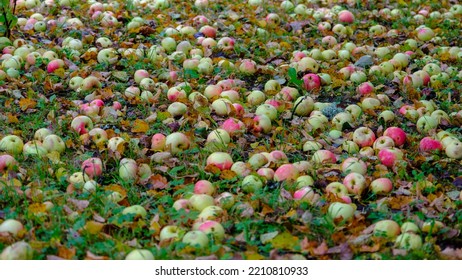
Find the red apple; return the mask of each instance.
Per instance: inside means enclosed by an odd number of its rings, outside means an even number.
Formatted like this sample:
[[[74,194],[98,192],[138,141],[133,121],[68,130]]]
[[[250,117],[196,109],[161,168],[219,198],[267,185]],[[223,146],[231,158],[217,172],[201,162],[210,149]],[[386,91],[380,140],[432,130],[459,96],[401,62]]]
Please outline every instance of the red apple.
[[[438,140],[433,139],[430,137],[425,137],[421,139],[419,146],[420,151],[425,152],[429,152],[443,149],[443,147],[440,141]]]
[[[307,74],[302,78],[303,82],[303,86],[307,91],[311,91],[311,90],[320,88],[321,84],[321,80],[319,76],[317,74],[309,73],[311,74]]]
[[[350,173],[344,178],[343,183],[348,190],[350,194],[360,195],[366,188],[366,181],[365,177],[361,174],[353,172],[351,173]]]
[[[94,157],[86,160],[82,163],[81,168],[90,178],[98,177],[102,175],[103,167],[103,165],[101,159]]]
[[[292,164],[283,164],[275,171],[274,178],[275,181],[283,181],[288,180],[292,181],[296,180],[299,175],[299,172],[297,168]]]
[[[382,164],[388,167],[392,167],[396,162],[403,159],[403,152],[400,150],[396,148],[385,148],[379,151],[378,155],[379,159]]]
[[[357,129],[356,129],[353,134],[353,141],[356,143],[361,147],[372,146],[374,142],[376,139],[376,137],[374,133],[370,128],[366,127],[361,127]]]
[[[194,193],[197,194],[206,194],[211,195],[215,192],[215,188],[211,182],[207,180],[201,180],[197,182],[196,182],[194,186]]]
[[[406,134],[401,128],[395,127],[390,127],[385,130],[383,135],[392,138],[396,146],[402,146],[406,141]]]
[[[335,154],[330,151],[326,150],[317,150],[313,155],[312,160],[316,163],[321,164],[332,163],[336,163],[337,160]]]
[[[378,194],[387,194],[391,192],[393,188],[393,185],[391,180],[387,178],[378,178],[371,182],[370,187],[373,193]]]
[[[213,165],[217,167],[221,170],[228,170],[232,167],[233,163],[233,161],[231,157],[228,153],[222,152],[213,152],[207,159],[207,165]]]

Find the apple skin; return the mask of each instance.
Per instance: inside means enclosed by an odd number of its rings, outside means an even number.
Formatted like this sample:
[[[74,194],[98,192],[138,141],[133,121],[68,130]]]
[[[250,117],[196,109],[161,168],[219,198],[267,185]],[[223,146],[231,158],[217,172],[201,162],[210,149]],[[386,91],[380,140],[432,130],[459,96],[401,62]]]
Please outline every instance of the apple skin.
[[[423,244],[421,236],[415,233],[410,232],[406,232],[397,236],[395,243],[395,246],[401,249],[412,250],[416,250],[421,248]]]
[[[36,140],[31,140],[33,141],[26,142],[23,147],[23,155],[26,156],[43,156],[47,154],[48,153],[47,149],[44,148],[42,143]]]
[[[298,170],[293,164],[288,163],[282,165],[278,168],[276,170],[274,174],[274,180],[277,181],[287,181],[285,180],[293,181],[297,179],[299,175],[299,171]]]
[[[176,241],[181,239],[183,234],[183,229],[180,228],[180,227],[173,225],[166,225],[168,226],[164,226],[161,230],[159,236],[160,241],[168,240],[171,239]]]
[[[231,136],[233,136],[244,132],[245,130],[245,126],[243,122],[237,119],[233,118],[228,118],[230,119],[225,120],[221,126],[220,128],[226,131]]]
[[[213,143],[213,142],[224,145],[228,145],[231,141],[230,135],[229,134],[226,130],[219,128],[210,132],[207,138],[207,143]]]
[[[101,176],[103,171],[103,165],[101,159],[94,157],[86,160],[82,163],[81,168],[90,178],[93,178]]]
[[[257,170],[257,174],[262,177],[267,179],[268,180],[273,180],[274,178],[275,171],[273,169],[269,168],[260,168]]]
[[[375,89],[372,83],[370,82],[363,82],[357,87],[357,91],[360,95],[364,96],[369,95],[373,93]]]
[[[44,138],[47,136],[51,134],[53,134],[51,130],[47,128],[39,128],[34,134],[34,140],[39,140],[37,141],[43,142]]]
[[[422,152],[428,152],[442,150],[443,148],[441,142],[430,137],[426,137],[422,138],[419,144],[419,150]]]
[[[2,155],[0,155],[0,174],[7,170],[12,169],[18,164],[14,157],[10,155],[6,154]]]
[[[381,136],[375,140],[373,144],[373,149],[381,151],[379,150],[386,148],[390,148],[395,147],[395,143],[393,139],[391,137],[387,136]]]
[[[263,114],[264,115],[258,115],[253,118],[254,123],[253,125],[253,129],[255,132],[259,132],[268,133],[272,130],[272,125],[271,120],[268,116]]]
[[[334,202],[329,205],[329,206],[327,214],[334,222],[338,222],[340,224],[348,222],[352,220],[353,220],[354,216],[355,208],[350,204],[348,204],[340,202]]]
[[[165,149],[166,137],[164,134],[160,133],[157,133],[153,135],[151,139],[151,149],[157,151],[162,151]]]
[[[139,217],[144,218],[147,216],[147,212],[144,207],[143,207],[140,205],[133,205],[125,208],[124,209],[122,212],[123,215],[132,214],[136,217]]]
[[[366,127],[360,127],[355,130],[353,134],[353,141],[359,145],[361,147],[372,146],[374,142],[376,139],[376,137],[374,133],[370,128]]]
[[[213,205],[209,206],[208,206],[201,211],[196,220],[197,221],[215,220],[219,220],[223,214],[223,210],[221,207]]]
[[[183,209],[187,212],[189,212],[191,205],[189,199],[179,199],[175,201],[172,206],[175,210],[180,211],[178,210]]]
[[[345,197],[347,197],[349,193],[348,194],[348,190],[345,185],[339,182],[331,182],[333,183],[329,183],[326,187],[326,191],[327,193],[331,193],[335,195],[340,198]]]
[[[108,137],[106,132],[104,129],[98,128],[92,128],[88,133],[92,140],[95,145],[99,147],[102,146],[104,146],[107,141],[108,141]]]
[[[216,241],[220,242],[224,239],[225,233],[223,226],[218,222],[216,221],[209,220],[202,223],[198,226],[198,230],[203,232],[208,235],[211,235],[215,240]]]
[[[366,181],[365,177],[361,174],[353,172],[351,173],[350,173],[344,178],[343,183],[349,192],[349,193],[357,195],[361,195],[361,194],[366,188]]]
[[[80,87],[81,90],[88,91],[94,89],[101,88],[102,85],[98,78],[94,76],[89,76],[85,78],[84,79],[81,84]]]
[[[49,134],[51,135],[46,136],[43,141],[42,143],[44,148],[49,152],[55,151],[61,154],[62,153],[63,153],[66,147],[64,141],[58,136],[54,134]]]
[[[390,193],[393,189],[393,185],[391,180],[387,178],[378,178],[371,182],[370,187],[373,193],[378,194],[386,194]]]
[[[367,166],[365,162],[357,158],[351,157],[344,160],[341,166],[342,171],[344,174],[348,174],[352,172],[358,173],[364,176],[367,172]]]
[[[175,132],[168,135],[165,140],[165,145],[168,150],[174,155],[187,149],[190,147],[190,141],[188,137],[184,134],[180,132]]]
[[[355,19],[354,14],[347,10],[343,10],[339,12],[338,17],[338,18],[341,23],[349,23],[349,24],[353,23]]]
[[[401,128],[395,127],[389,127],[384,131],[383,135],[392,138],[395,143],[396,146],[399,147],[403,145],[406,141],[406,134]]]
[[[335,154],[330,151],[326,150],[317,150],[313,155],[312,159],[315,163],[322,164],[332,163],[336,163],[337,161]]]
[[[65,65],[64,61],[61,59],[55,59],[51,61],[47,64],[47,71],[48,73],[52,73],[56,71],[56,70],[64,67]]]
[[[228,192],[224,192],[220,194],[215,198],[215,204],[219,206],[223,209],[229,210],[227,209],[229,209],[234,205],[235,201],[234,195]]]
[[[71,123],[71,128],[79,134],[81,135],[84,134],[88,133],[93,127],[93,123],[91,119],[87,116],[78,116],[74,118]]]
[[[408,232],[412,233],[416,233],[420,232],[420,230],[418,226],[415,223],[411,222],[406,222],[401,225],[401,232],[404,233]]]
[[[154,260],[154,256],[149,250],[145,249],[135,249],[126,255],[125,260]]]
[[[303,88],[309,91],[316,89],[319,89],[321,86],[321,80],[319,76],[318,75],[313,73],[309,73],[302,77],[303,83]]]
[[[232,167],[233,163],[233,161],[231,157],[228,153],[222,152],[215,152],[208,156],[207,161],[206,160],[207,165],[213,165],[217,167],[221,170],[228,170]]]
[[[23,241],[19,241],[7,247],[5,247],[0,255],[0,260],[29,260],[33,259],[33,252],[34,252],[32,248],[27,242]]]
[[[122,154],[124,150],[124,148],[123,144],[127,142],[121,137],[117,137],[117,136],[109,139],[107,146],[110,151],[114,152],[118,151],[118,147],[121,151]]]
[[[194,230],[186,233],[183,237],[182,242],[192,247],[198,248],[202,249],[209,245],[209,240],[207,236],[208,235],[203,232],[198,230]]]
[[[314,202],[315,194],[314,190],[311,187],[307,186],[306,186],[299,189],[294,192],[293,199],[298,202],[305,202],[312,203]]]
[[[253,155],[249,158],[248,162],[253,169],[256,170],[261,167],[265,166],[269,161],[270,160],[261,153],[258,153]]]
[[[206,180],[201,180],[197,182],[196,182],[194,186],[194,193],[197,194],[203,194],[212,195],[215,191],[216,189],[210,181]]]
[[[402,160],[403,158],[403,152],[400,150],[396,148],[386,148],[381,150],[380,150],[378,154],[379,159],[382,164],[388,167],[392,167],[398,160]]]
[[[261,179],[258,176],[254,175],[248,175],[242,180],[241,187],[244,192],[250,193],[254,193],[263,187],[263,183]]]
[[[393,238],[397,237],[400,233],[400,227],[395,221],[391,220],[382,220],[377,222],[376,222],[373,230],[373,234],[376,236],[381,236],[387,238]]]
[[[446,154],[449,158],[454,159],[462,159],[462,143],[458,141],[452,141],[451,143],[446,146],[445,151]]]
[[[0,140],[0,150],[6,151],[6,152],[11,154],[16,155],[22,152],[24,144],[21,138],[15,135],[7,135]]]
[[[9,233],[13,236],[17,236],[23,229],[24,231],[24,227],[22,223],[14,219],[6,219],[8,220],[4,220],[0,225],[0,233],[4,233],[5,232]]]
[[[195,209],[198,211],[201,211],[207,207],[210,206],[214,205],[214,198],[211,196],[207,194],[193,194],[189,199],[190,205]]]
[[[137,176],[138,168],[135,160],[127,158],[124,158],[120,161],[119,166],[119,177],[124,181],[132,181],[136,180]]]

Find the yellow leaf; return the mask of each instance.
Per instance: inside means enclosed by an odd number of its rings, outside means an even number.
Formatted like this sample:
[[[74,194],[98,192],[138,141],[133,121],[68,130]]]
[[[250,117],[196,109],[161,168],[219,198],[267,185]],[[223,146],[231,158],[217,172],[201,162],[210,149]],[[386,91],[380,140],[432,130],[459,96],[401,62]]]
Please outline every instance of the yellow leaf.
[[[130,130],[134,133],[144,133],[148,131],[149,127],[148,123],[145,122],[145,121],[137,119],[137,120],[134,121],[132,130]]]
[[[299,246],[299,241],[298,237],[294,236],[293,236],[288,232],[283,232],[270,241],[270,242],[274,248],[279,249],[294,250],[294,249],[298,244]]]
[[[88,221],[85,226],[85,229],[91,234],[96,234],[100,232],[104,226],[104,225],[105,224],[94,221]]]
[[[60,160],[60,156],[59,152],[55,151],[53,151],[51,152],[46,155],[51,162],[55,164],[57,164],[61,162]]]
[[[44,213],[46,212],[46,205],[41,203],[36,203],[29,205],[28,210],[29,208],[29,211],[35,214]]]
[[[22,111],[24,111],[28,109],[32,109],[35,108],[36,104],[36,101],[33,100],[28,98],[22,98],[21,100],[20,98],[19,104]]]
[[[263,260],[266,258],[261,255],[255,252],[245,252],[244,255],[245,255],[247,260]]]

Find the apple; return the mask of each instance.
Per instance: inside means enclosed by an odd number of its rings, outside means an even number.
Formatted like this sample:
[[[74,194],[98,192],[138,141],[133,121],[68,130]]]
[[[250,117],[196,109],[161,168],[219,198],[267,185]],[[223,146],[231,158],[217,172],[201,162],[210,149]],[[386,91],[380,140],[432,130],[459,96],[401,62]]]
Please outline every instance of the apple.
[[[149,91],[154,92],[156,89],[156,84],[153,79],[149,78],[143,78],[140,83],[139,85],[141,90],[144,91]]]
[[[187,212],[188,212],[191,206],[189,199],[179,199],[175,201],[172,206],[175,210],[180,211],[178,210],[183,209]]]
[[[188,137],[184,134],[180,132],[175,132],[168,135],[165,140],[165,147],[174,155],[179,153],[189,148],[190,146],[190,141]]]
[[[352,115],[350,113],[346,112],[340,112],[333,117],[331,122],[337,130],[341,131],[343,128],[345,124],[347,124],[351,127],[352,127],[353,119]]]
[[[249,175],[252,171],[252,170],[249,165],[244,162],[240,161],[234,163],[233,164],[230,170],[234,172],[239,176],[245,176]]]
[[[211,196],[207,194],[193,194],[189,199],[190,204],[195,210],[200,211],[201,211],[207,207],[210,206],[214,205],[214,198]]]
[[[47,149],[44,148],[42,143],[36,140],[32,140],[25,143],[23,147],[23,155],[26,156],[43,156],[47,154],[48,153]]]
[[[47,71],[48,73],[52,73],[59,69],[62,69],[65,65],[64,61],[61,59],[52,59],[47,65]]]
[[[321,149],[322,147],[322,146],[319,142],[310,140],[309,140],[305,142],[302,149],[306,152],[311,151],[316,151]]]
[[[450,158],[455,159],[462,159],[462,143],[458,141],[452,141],[451,143],[446,146],[445,151],[446,155]]]
[[[439,232],[444,226],[444,225],[442,222],[434,220],[430,220],[424,222],[421,227],[422,232],[428,233],[432,233],[434,234]]]
[[[238,134],[239,134],[245,131],[245,126],[243,122],[235,118],[228,118],[228,119],[224,121],[220,128],[224,130],[231,136]]]
[[[258,176],[254,175],[248,175],[242,180],[241,185],[241,189],[245,192],[250,193],[254,193],[263,187],[263,183],[261,179]]]
[[[257,70],[257,66],[256,62],[250,59],[243,59],[240,64],[239,67],[239,71],[243,74],[247,75],[251,75],[255,74]]]
[[[261,115],[265,115],[272,121],[277,119],[278,114],[277,109],[273,106],[269,104],[262,104],[258,106],[255,112],[255,113],[257,116]]]
[[[299,175],[299,171],[298,170],[293,164],[288,163],[282,165],[278,168],[276,170],[274,174],[274,180],[277,181],[284,181],[286,180],[293,181],[297,179]]]
[[[222,152],[215,152],[208,156],[207,161],[206,160],[207,165],[213,165],[217,167],[221,170],[228,170],[232,167],[233,163],[233,161],[231,157],[228,153]]]
[[[49,152],[55,151],[61,154],[65,149],[66,147],[64,141],[58,136],[54,134],[50,134],[45,137],[42,143],[44,148]]]
[[[436,129],[438,125],[438,121],[435,117],[429,116],[423,116],[419,118],[416,124],[416,129],[417,127],[418,132],[423,133],[427,133],[431,130]]]
[[[319,65],[317,61],[310,57],[303,57],[297,62],[296,67],[297,72],[306,72],[317,73],[319,69]]]
[[[135,97],[140,96],[141,92],[140,88],[135,86],[130,86],[126,88],[124,92],[124,96],[128,98],[128,99],[137,98]]]
[[[392,111],[388,110],[384,110],[379,114],[378,118],[379,122],[381,120],[386,123],[392,122],[395,118],[395,115]]]
[[[3,173],[4,171],[14,169],[17,165],[18,164],[14,157],[10,156],[12,155],[5,154],[4,155],[0,155],[0,173]]]
[[[219,219],[223,214],[223,210],[221,207],[213,205],[209,206],[208,206],[202,210],[198,216],[196,221],[216,220],[220,220]]]
[[[92,193],[90,192],[95,192],[98,185],[96,181],[92,180],[88,180],[90,181],[85,182],[83,186],[83,191],[85,192]]]
[[[307,186],[305,186],[299,189],[294,192],[293,199],[298,202],[304,202],[313,203],[316,196],[314,191],[311,187]]]
[[[219,98],[212,102],[211,106],[214,112],[219,116],[225,116],[229,114],[232,110],[232,103],[229,99],[225,98]]]
[[[387,136],[381,136],[374,141],[373,145],[373,149],[376,150],[382,150],[380,149],[395,147],[395,143],[393,139],[391,137]]]
[[[52,134],[53,134],[51,130],[47,128],[39,128],[34,134],[34,140],[36,140],[42,142],[43,142],[44,138],[49,135]]]
[[[253,118],[254,123],[253,128],[254,131],[257,132],[269,133],[271,131],[272,127],[271,119],[266,115],[264,114],[262,115],[258,115]]]
[[[74,118],[71,123],[71,128],[80,135],[88,133],[93,127],[93,123],[91,119],[87,116],[85,116],[81,115]]]
[[[248,162],[254,170],[255,170],[265,165],[269,162],[269,159],[262,154],[260,153],[258,153],[253,155],[249,158]]]
[[[441,142],[430,137],[425,137],[421,139],[419,146],[419,150],[423,152],[429,152],[443,149]]]
[[[220,95],[223,90],[221,86],[217,85],[208,85],[204,90],[204,94],[209,100]]]
[[[337,160],[335,154],[330,151],[326,150],[318,150],[313,154],[312,159],[315,163],[319,164],[323,164],[336,163]]]
[[[364,176],[362,174],[354,172],[351,172],[344,178],[343,183],[349,192],[349,193],[357,195],[361,195],[361,194],[366,188],[366,180]]]
[[[382,164],[388,167],[392,167],[396,162],[403,159],[403,153],[400,149],[396,148],[385,148],[381,150],[380,150],[378,154],[379,159]]]
[[[266,94],[261,91],[257,90],[253,90],[247,97],[247,103],[249,103],[251,105],[258,105],[264,102],[266,98]]]
[[[411,232],[405,232],[399,235],[398,235],[395,242],[395,246],[401,249],[412,250],[416,250],[421,248],[423,244],[421,236]]]
[[[370,82],[364,82],[359,85],[358,84],[357,91],[358,93],[363,96],[372,94],[373,93],[375,89],[372,83]]]
[[[348,204],[340,202],[334,202],[329,205],[329,206],[327,214],[335,223],[344,224],[342,223],[350,222],[354,217],[355,208],[350,204]]]
[[[91,138],[91,140],[97,145],[95,146],[101,147],[105,145],[106,141],[108,141],[108,136],[105,130],[100,128],[92,128],[88,133]]]
[[[375,236],[379,236],[387,238],[393,238],[397,237],[400,233],[400,227],[395,221],[391,220],[382,220],[377,222],[376,222],[374,226],[373,233]]]
[[[118,59],[118,55],[117,51],[113,48],[107,48],[100,50],[97,55],[97,59],[98,63],[102,63],[113,64],[117,63]]]
[[[387,178],[378,178],[371,182],[370,187],[373,193],[376,194],[387,194],[391,192],[393,188],[393,185],[391,180]]]
[[[174,240],[176,241],[181,239],[184,231],[179,226],[171,225],[167,225],[162,228],[159,235],[159,239],[160,241],[169,240]]]
[[[76,90],[80,88],[84,80],[83,78],[79,76],[75,76],[69,80],[69,88]]]
[[[354,14],[347,10],[343,10],[338,13],[338,18],[340,22],[345,23],[353,23],[355,19]]]
[[[348,195],[348,190],[345,185],[339,182],[332,182],[327,185],[325,190],[327,191],[325,192],[331,193],[335,195],[340,198],[349,196]]]
[[[273,169],[269,168],[260,168],[257,170],[257,174],[262,177],[267,179],[268,180],[273,180],[274,178],[275,171]]]
[[[126,255],[125,260],[154,260],[154,255],[149,250],[145,249],[135,249]]]
[[[5,247],[0,255],[0,260],[29,260],[33,259],[33,252],[34,252],[32,248],[27,242],[23,241],[18,241],[20,242],[13,243],[12,245]]]
[[[418,226],[415,223],[411,222],[406,222],[401,225],[401,232],[404,233],[418,233],[420,230]]]
[[[82,163],[81,167],[82,171],[86,173],[90,178],[98,177],[102,175],[103,167],[103,165],[101,159],[94,157],[86,160]]]
[[[213,220],[209,220],[203,222],[198,225],[197,229],[200,231],[204,232],[207,236],[212,236],[215,241],[219,242],[224,239],[225,233],[223,226],[218,222]]]
[[[222,208],[223,209],[229,209],[233,206],[235,202],[234,195],[228,192],[224,192],[220,194],[215,198],[215,204]]]
[[[80,89],[86,91],[87,91],[100,88],[102,87],[102,85],[98,78],[91,75],[85,78],[84,78],[80,86]]]
[[[304,75],[302,79],[303,81],[303,88],[308,91],[314,90],[315,89],[319,89],[321,85],[321,81],[320,77],[317,74],[311,73]]]
[[[300,96],[302,97],[298,97],[293,106],[294,106],[295,110],[294,113],[298,116],[307,116],[313,111],[314,107],[314,102],[312,98],[308,96]]]
[[[174,102],[168,106],[167,110],[170,114],[171,116],[175,118],[184,116],[186,113],[188,109],[187,105],[181,102]]]
[[[21,138],[15,135],[7,135],[0,140],[0,150],[5,151],[11,154],[16,155],[22,152],[24,144]]]
[[[198,248],[201,249],[206,248],[209,244],[209,240],[207,236],[207,234],[202,231],[197,230],[193,230],[188,232],[183,236],[182,242],[192,247]]]
[[[74,173],[68,177],[68,182],[77,188],[82,188],[85,183],[86,182],[90,180],[90,179],[87,174],[86,174],[82,172],[76,172]]]
[[[212,195],[215,191],[216,189],[210,181],[206,180],[201,180],[197,182],[196,182],[194,186],[194,193],[197,194],[203,194]]]
[[[125,148],[124,144],[127,142],[121,137],[117,137],[117,136],[109,139],[107,146],[109,151],[116,152],[118,151],[122,154]]]
[[[187,98],[186,92],[182,89],[178,87],[171,87],[167,92],[167,99],[172,102]]]
[[[220,128],[215,130],[214,130],[211,132],[209,134],[206,141],[208,143],[213,143],[213,142],[224,145],[228,145],[231,141],[231,139],[229,133],[225,130]]]
[[[155,151],[162,151],[165,149],[166,137],[164,134],[160,133],[157,133],[153,135],[151,139],[151,149]]]
[[[372,146],[374,142],[376,139],[376,137],[374,133],[370,128],[366,127],[360,127],[355,130],[353,134],[353,141],[359,145],[361,147]]]
[[[417,34],[417,38],[422,41],[428,41],[432,39],[435,35],[434,31],[431,29],[425,26],[421,26],[416,29]]]
[[[14,219],[7,219],[0,224],[0,233],[9,233],[12,235],[10,236],[16,237],[20,232],[24,230],[24,227],[22,223]]]
[[[131,205],[133,206],[126,207],[122,212],[123,215],[129,215],[127,214],[133,215],[136,217],[144,218],[147,216],[147,212],[144,207],[143,207],[140,205]]]
[[[136,180],[137,176],[138,168],[136,161],[132,159],[126,158],[124,158],[120,161],[119,166],[119,177],[124,181],[132,181]]]
[[[344,174],[348,174],[354,172],[354,173],[358,173],[364,176],[367,172],[367,165],[363,161],[359,159],[354,157],[351,157],[344,160],[341,166],[342,171]]]

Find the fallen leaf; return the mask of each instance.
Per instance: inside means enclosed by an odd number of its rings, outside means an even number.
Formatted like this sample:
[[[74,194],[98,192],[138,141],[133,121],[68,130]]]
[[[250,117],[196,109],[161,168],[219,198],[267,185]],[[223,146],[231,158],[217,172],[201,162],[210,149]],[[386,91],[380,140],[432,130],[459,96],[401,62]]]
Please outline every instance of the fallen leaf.
[[[134,133],[144,133],[148,131],[149,129],[149,124],[142,120],[138,119],[136,120],[135,120],[133,124],[133,128],[130,130]]]

